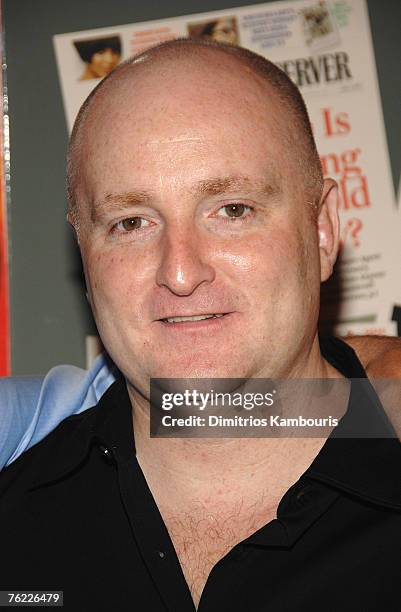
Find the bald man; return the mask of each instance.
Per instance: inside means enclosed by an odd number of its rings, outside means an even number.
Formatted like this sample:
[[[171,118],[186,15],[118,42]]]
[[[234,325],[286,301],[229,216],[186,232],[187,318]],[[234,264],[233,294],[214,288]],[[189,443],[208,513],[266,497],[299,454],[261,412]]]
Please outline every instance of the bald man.
[[[318,341],[319,285],[330,277],[338,250],[337,186],[323,177],[307,113],[298,90],[279,68],[253,53],[231,46],[183,40],[162,44],[119,67],[97,87],[81,109],[72,134],[69,155],[69,221],[73,225],[81,251],[90,302],[102,341],[121,374],[95,407],[62,422],[57,429],[2,472],[1,543],[5,565],[0,572],[3,590],[64,590],[64,607],[70,610],[232,611],[237,610],[395,610],[398,603],[401,492],[399,487],[400,447],[368,382],[360,388],[346,381],[366,376],[353,350],[334,338]],[[340,423],[327,438],[150,438],[149,379],[330,379],[349,391]],[[375,426],[374,435],[361,438],[353,427],[362,408],[364,418]]]

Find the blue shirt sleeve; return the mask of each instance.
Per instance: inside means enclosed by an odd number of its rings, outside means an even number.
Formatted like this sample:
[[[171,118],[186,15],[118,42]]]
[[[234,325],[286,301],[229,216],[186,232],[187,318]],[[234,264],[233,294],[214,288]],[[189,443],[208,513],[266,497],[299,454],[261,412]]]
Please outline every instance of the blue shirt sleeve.
[[[63,419],[96,405],[100,398],[115,379],[116,370],[105,354],[100,354],[90,369],[86,370],[70,365],[62,365],[52,368],[45,377],[20,377],[0,378],[0,470],[13,461],[26,450],[41,440],[57,426]]]

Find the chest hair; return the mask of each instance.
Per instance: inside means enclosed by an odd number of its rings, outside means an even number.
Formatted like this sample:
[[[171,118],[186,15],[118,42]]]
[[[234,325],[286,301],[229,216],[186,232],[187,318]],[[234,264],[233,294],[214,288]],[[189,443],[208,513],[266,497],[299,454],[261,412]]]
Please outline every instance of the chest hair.
[[[245,504],[243,500],[231,508],[223,507],[216,508],[202,503],[195,504],[184,512],[180,511],[176,513],[162,512],[165,523],[173,543],[182,569],[196,607],[199,603],[200,597],[210,572],[216,563],[221,559],[237,544],[249,536],[276,517],[277,504],[267,504],[263,494],[258,501],[252,504]]]

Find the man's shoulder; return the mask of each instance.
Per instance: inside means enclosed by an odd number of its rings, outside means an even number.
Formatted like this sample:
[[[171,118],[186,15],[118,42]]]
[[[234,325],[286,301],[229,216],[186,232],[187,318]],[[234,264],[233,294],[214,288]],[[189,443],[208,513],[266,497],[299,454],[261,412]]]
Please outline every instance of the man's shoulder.
[[[54,462],[61,454],[66,441],[72,441],[76,433],[84,426],[90,428],[93,421],[97,407],[96,405],[78,414],[71,415],[62,420],[55,429],[40,441],[19,456],[16,460],[6,467],[0,473],[0,498],[7,493],[13,496],[24,492],[35,486],[41,476]]]
[[[102,396],[97,404],[77,414],[69,416],[60,422],[54,430],[24,453],[15,461],[0,473],[0,497],[6,493],[9,497],[19,496],[32,489],[42,485],[61,480],[83,463],[90,453],[93,444],[100,445],[104,438],[110,436],[110,422],[115,420],[115,415],[121,412],[130,419],[129,403],[125,412],[123,408],[123,402],[129,402],[124,378],[119,375]]]
[[[0,379],[0,468],[11,463],[25,451],[39,442],[63,420],[72,415],[83,411],[95,405],[106,390],[115,379],[116,369],[105,354],[101,354],[87,371],[72,365],[55,366],[43,377],[15,377]]]
[[[321,353],[324,358],[344,376],[348,378],[366,378],[366,373],[364,368],[355,351],[345,342],[341,339],[331,335],[319,334],[319,341]]]

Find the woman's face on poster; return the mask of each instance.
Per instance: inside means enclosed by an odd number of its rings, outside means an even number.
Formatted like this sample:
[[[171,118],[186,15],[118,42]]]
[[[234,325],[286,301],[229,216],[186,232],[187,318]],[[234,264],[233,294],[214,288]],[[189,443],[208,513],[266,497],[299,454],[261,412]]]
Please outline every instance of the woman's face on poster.
[[[105,76],[109,74],[116,66],[120,60],[120,54],[110,48],[106,48],[93,54],[90,62],[88,66],[94,78],[100,78]]]
[[[237,33],[235,27],[234,20],[231,18],[222,18],[217,20],[212,32],[211,37],[215,41],[228,43],[233,44],[237,44]]]

